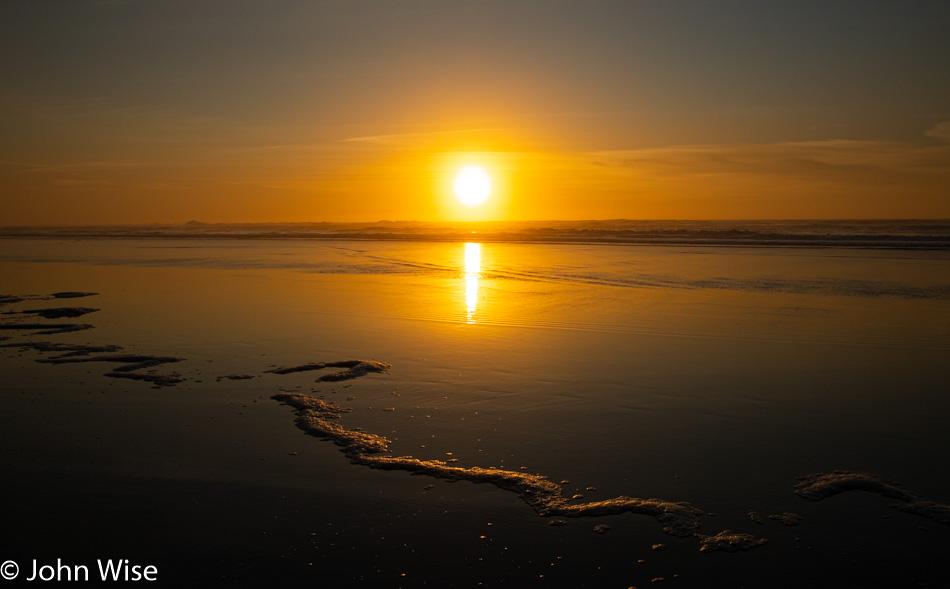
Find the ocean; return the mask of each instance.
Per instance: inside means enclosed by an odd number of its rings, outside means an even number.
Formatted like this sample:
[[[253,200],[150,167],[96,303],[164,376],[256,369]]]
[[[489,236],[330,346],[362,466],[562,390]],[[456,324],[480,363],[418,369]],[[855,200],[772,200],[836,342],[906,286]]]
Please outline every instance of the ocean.
[[[661,582],[683,587],[912,586],[943,583],[942,555],[950,535],[950,445],[947,365],[950,331],[950,222],[605,222],[445,226],[399,222],[367,224],[211,225],[7,229],[0,230],[0,360],[4,376],[0,457],[7,470],[5,556],[28,575],[33,563],[94,567],[99,558],[156,566],[158,582],[173,586],[252,586],[283,581],[330,587],[629,587]]]

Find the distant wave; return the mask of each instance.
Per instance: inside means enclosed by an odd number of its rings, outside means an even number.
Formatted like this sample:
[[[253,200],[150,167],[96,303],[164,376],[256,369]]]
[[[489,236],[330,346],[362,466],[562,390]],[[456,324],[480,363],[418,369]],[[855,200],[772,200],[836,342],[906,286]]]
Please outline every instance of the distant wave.
[[[698,246],[795,247],[950,250],[950,220],[727,221],[638,221],[621,219],[594,221],[551,221],[472,223],[428,223],[401,221],[383,221],[372,223],[207,224],[194,221],[178,225],[128,225],[37,227],[0,227],[0,237],[99,238],[186,238],[353,240],[405,241],[450,241],[670,245]]]

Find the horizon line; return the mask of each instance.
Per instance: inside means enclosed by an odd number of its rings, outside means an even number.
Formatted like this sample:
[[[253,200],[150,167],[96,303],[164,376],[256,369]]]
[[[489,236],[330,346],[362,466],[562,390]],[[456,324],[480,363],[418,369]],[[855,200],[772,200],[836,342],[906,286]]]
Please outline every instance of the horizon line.
[[[208,221],[191,220],[182,222],[139,222],[121,223],[27,224],[0,225],[0,229],[65,228],[110,227],[134,227],[214,225],[220,226],[233,225],[335,225],[382,224],[458,225],[516,224],[521,223],[578,223],[623,222],[645,223],[654,222],[720,222],[724,223],[749,222],[873,222],[877,221],[884,222],[912,221],[917,222],[950,222],[950,217],[769,217],[704,219],[700,218],[634,218],[617,217],[613,218],[555,219],[487,220],[474,221],[446,220],[429,221],[406,219],[392,219],[341,221]]]

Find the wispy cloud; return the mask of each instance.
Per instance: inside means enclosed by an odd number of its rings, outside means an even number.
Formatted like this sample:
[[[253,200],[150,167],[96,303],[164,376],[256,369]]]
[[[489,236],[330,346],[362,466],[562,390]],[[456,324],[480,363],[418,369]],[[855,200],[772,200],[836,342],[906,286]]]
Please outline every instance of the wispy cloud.
[[[499,132],[505,130],[500,128],[481,128],[452,131],[441,131],[416,133],[389,134],[353,137],[340,140],[344,143],[357,143],[394,146],[421,146],[451,138],[455,138],[465,136]]]
[[[110,160],[63,162],[52,163],[0,160],[0,166],[16,168],[29,172],[90,172],[104,170],[139,168],[150,165],[150,162],[131,160]]]
[[[222,153],[259,153],[261,154],[274,153],[284,154],[289,153],[303,153],[339,150],[338,145],[330,143],[288,143],[284,144],[267,144],[243,146],[217,150]]]
[[[938,123],[932,128],[925,132],[926,136],[932,137],[942,141],[950,142],[950,121],[944,121]]]
[[[53,184],[62,186],[75,187],[109,185],[115,184],[113,182],[106,180],[96,180],[74,179],[61,179],[59,180],[54,180]]]
[[[589,154],[590,162],[602,166],[626,168],[661,176],[732,175],[793,174],[803,178],[838,178],[842,180],[861,176],[866,180],[872,176],[897,175],[915,172],[944,172],[950,168],[950,147],[938,146],[920,146],[898,142],[833,140],[814,142],[792,142],[769,144],[716,145],[694,145],[624,151],[603,151]]]

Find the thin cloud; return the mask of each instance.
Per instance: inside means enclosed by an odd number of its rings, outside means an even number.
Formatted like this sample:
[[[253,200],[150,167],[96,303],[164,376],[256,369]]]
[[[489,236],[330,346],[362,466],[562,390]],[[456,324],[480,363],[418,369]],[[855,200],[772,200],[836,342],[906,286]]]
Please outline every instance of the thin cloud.
[[[81,172],[103,170],[137,168],[149,166],[150,162],[131,160],[105,160],[78,162],[45,163],[4,160],[0,160],[0,166],[17,168],[30,172]]]
[[[446,132],[442,131],[418,133],[389,134],[353,137],[339,140],[344,143],[356,143],[380,145],[400,145],[404,146],[423,145],[430,143],[449,137],[454,137],[471,134],[502,131],[502,128],[480,128]]]
[[[929,171],[943,173],[950,168],[950,147],[922,147],[898,142],[833,140],[816,142],[793,142],[768,144],[716,145],[694,145],[652,149],[596,152],[589,154],[592,163],[603,166],[635,169],[659,175],[790,174],[810,173],[824,176],[837,175],[843,179],[850,175],[892,174]]]
[[[950,142],[950,121],[944,121],[938,123],[932,128],[925,132],[926,136],[932,137],[945,142]]]

